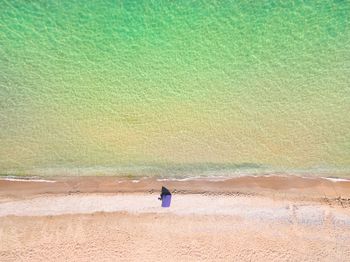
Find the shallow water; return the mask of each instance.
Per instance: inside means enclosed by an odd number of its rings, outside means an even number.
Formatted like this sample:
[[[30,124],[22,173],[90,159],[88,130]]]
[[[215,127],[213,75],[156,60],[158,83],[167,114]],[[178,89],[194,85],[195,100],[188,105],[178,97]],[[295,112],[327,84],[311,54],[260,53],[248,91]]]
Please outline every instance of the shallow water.
[[[22,1],[1,1],[0,28],[0,174],[31,174],[39,171],[44,175],[59,169],[74,175],[77,169],[95,170],[95,174],[122,173],[128,175],[141,172],[151,166],[151,174],[159,165],[180,172],[183,165],[196,165],[189,173],[193,174],[193,170],[207,170],[208,163],[219,163],[214,175],[229,169],[230,173],[252,168],[255,173],[284,170],[327,170],[333,173],[350,174],[350,77],[350,1],[262,1],[248,3],[243,1],[97,1],[62,1],[42,2]],[[252,163],[242,169],[241,163]]]

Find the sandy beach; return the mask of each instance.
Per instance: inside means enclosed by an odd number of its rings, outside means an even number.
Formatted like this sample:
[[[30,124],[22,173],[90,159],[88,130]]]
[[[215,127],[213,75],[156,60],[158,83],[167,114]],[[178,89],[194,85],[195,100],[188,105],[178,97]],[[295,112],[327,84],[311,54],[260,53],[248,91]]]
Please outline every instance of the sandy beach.
[[[94,177],[54,178],[24,180],[11,178],[0,179],[0,261],[195,261],[348,261],[350,254],[350,182],[343,180],[336,180],[320,178],[305,178],[293,176],[263,176],[210,180],[196,179],[190,180],[124,179],[113,177]],[[171,208],[161,208],[158,196],[161,185],[166,185],[173,193]]]
[[[334,262],[350,262],[350,0],[231,1],[161,1],[5,0],[1,2],[0,21],[0,262],[48,262],[191,261]],[[171,204],[165,208],[163,203],[171,199]]]

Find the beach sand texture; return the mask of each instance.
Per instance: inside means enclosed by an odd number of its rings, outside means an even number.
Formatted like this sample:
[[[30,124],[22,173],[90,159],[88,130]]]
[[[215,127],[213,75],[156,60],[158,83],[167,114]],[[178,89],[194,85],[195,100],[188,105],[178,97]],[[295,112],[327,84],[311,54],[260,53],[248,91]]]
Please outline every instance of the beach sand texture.
[[[347,261],[350,256],[350,215],[349,200],[345,194],[350,192],[348,182],[334,182],[327,180],[316,179],[311,187],[301,187],[295,192],[293,187],[284,186],[283,190],[273,188],[263,194],[259,193],[258,185],[272,185],[282,178],[265,177],[256,179],[255,192],[246,193],[237,191],[234,179],[228,182],[235,191],[229,192],[219,191],[214,182],[205,181],[207,191],[203,193],[193,192],[173,193],[172,206],[168,209],[162,209],[157,199],[158,191],[143,192],[136,186],[146,182],[125,181],[119,184],[116,178],[80,178],[81,184],[74,188],[80,192],[84,191],[84,184],[94,184],[90,181],[101,181],[115,190],[123,184],[129,184],[129,190],[133,189],[138,193],[126,192],[113,193],[107,192],[88,193],[66,192],[52,193],[49,188],[52,183],[36,182],[1,181],[2,185],[0,208],[0,261],[178,261]],[[324,188],[343,188],[344,196],[338,197],[318,198],[315,193],[308,197],[307,191],[313,192],[319,185],[320,181],[325,182]],[[194,181],[182,181],[177,184],[179,189],[188,187]],[[28,195],[16,195],[13,190],[20,186]],[[296,198],[301,192],[306,192],[302,198]],[[46,193],[37,193],[41,187]],[[149,182],[148,187],[156,185]],[[68,184],[73,182],[67,179]]]

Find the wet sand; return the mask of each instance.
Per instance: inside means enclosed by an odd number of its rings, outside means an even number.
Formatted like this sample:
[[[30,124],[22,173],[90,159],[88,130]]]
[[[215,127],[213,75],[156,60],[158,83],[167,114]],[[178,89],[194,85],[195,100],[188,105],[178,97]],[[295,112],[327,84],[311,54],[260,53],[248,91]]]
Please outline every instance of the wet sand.
[[[189,179],[161,179],[151,178],[145,179],[141,178],[127,179],[119,177],[108,176],[94,177],[47,177],[44,179],[37,178],[33,179],[8,179],[0,178],[0,199],[6,197],[17,198],[33,196],[43,194],[65,194],[88,193],[142,193],[157,192],[162,185],[166,186],[174,192],[184,194],[203,194],[207,193],[222,194],[246,194],[263,195],[273,197],[282,197],[302,199],[321,199],[350,198],[350,180],[342,179],[341,180],[312,177],[286,176],[271,175],[267,176],[245,176],[233,178]]]
[[[350,182],[311,178],[267,176],[263,177],[243,177],[220,181],[197,180],[173,181],[158,181],[154,179],[129,180],[113,177],[95,177],[53,178],[45,179],[56,182],[35,181],[31,182],[0,180],[0,261],[200,261],[348,261],[350,254]],[[157,198],[161,184],[167,186],[173,193],[172,204],[169,209],[161,208]]]

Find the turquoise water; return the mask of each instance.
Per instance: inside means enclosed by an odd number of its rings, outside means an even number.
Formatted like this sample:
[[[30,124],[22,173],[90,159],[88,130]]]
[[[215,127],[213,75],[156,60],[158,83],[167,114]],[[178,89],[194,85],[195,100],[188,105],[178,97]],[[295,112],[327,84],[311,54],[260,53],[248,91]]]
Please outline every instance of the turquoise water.
[[[350,1],[94,1],[64,1],[1,1],[0,30],[0,173],[23,174],[36,173],[49,174],[54,170],[75,173],[76,168],[93,170],[97,173],[136,173],[148,166],[166,173],[188,166],[184,173],[199,172],[211,165],[209,169],[239,171],[246,163],[260,172],[275,170],[326,170],[350,174]]]

